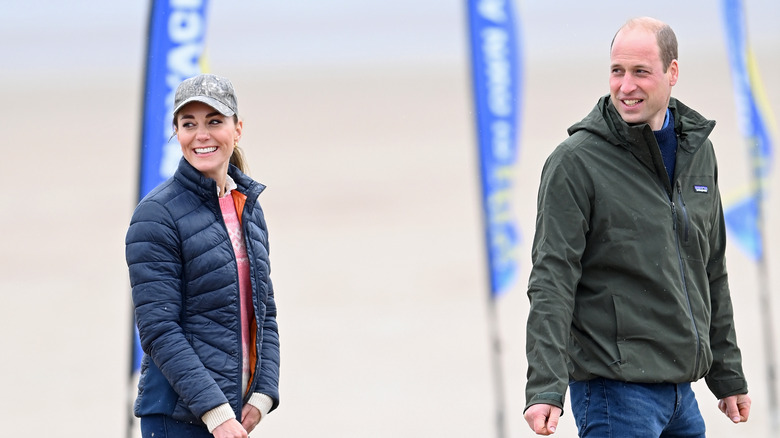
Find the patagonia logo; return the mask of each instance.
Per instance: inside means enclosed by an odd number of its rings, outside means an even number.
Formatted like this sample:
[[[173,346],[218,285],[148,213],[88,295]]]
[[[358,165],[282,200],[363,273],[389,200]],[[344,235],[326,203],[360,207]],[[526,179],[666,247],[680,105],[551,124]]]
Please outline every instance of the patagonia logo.
[[[699,193],[708,193],[708,187],[703,185],[694,185],[694,192]]]

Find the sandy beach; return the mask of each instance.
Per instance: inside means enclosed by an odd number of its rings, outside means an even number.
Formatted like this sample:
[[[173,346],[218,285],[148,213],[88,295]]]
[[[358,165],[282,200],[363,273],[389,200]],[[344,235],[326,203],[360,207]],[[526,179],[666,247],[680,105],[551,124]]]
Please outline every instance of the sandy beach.
[[[328,37],[330,24],[291,6],[288,12],[238,1],[213,3],[209,51],[211,71],[230,77],[237,88],[251,176],[269,186],[261,197],[270,230],[272,273],[277,299],[282,346],[281,407],[262,422],[252,437],[494,437],[494,404],[489,345],[486,277],[465,20],[462,5],[404,1],[369,12],[355,2],[332,0],[332,7],[346,10]],[[121,437],[126,433],[132,392],[130,375],[131,301],[124,255],[124,235],[136,202],[145,7],[129,7],[122,17],[83,6],[85,24],[92,14],[104,21],[118,20],[116,30],[94,24],[58,43],[45,43],[34,25],[10,24],[32,17],[28,11],[1,17],[0,36],[4,39],[0,113],[6,139],[2,164],[0,275],[0,372],[5,378],[0,400],[2,436]],[[509,437],[533,437],[521,414],[524,405],[526,294],[539,174],[546,157],[607,90],[608,46],[613,33],[629,16],[652,15],[671,23],[680,41],[680,80],[672,94],[718,123],[712,137],[720,162],[720,185],[726,207],[749,181],[749,163],[738,125],[718,6],[675,8],[675,2],[607,2],[599,14],[571,4],[560,16],[540,5],[517,2],[525,50],[520,155],[515,174],[514,210],[522,236],[518,280],[497,303]],[[703,381],[694,384],[710,437],[771,437],[768,387],[757,265],[731,240],[727,255],[738,334],[753,403],[750,422],[736,427],[722,415]],[[762,0],[749,15],[755,28],[754,48],[770,106],[780,112],[780,86],[775,79],[780,66],[780,32],[765,27],[780,20],[780,6]],[[766,239],[772,315],[780,315],[779,251],[780,179],[773,174],[766,203]],[[576,429],[568,409],[555,436],[576,436]],[[285,27],[307,26],[306,40],[287,41]],[[347,47],[338,62],[318,61],[339,44]],[[348,13],[362,13],[382,26],[360,21],[352,32]],[[126,52],[106,51],[112,41]]]

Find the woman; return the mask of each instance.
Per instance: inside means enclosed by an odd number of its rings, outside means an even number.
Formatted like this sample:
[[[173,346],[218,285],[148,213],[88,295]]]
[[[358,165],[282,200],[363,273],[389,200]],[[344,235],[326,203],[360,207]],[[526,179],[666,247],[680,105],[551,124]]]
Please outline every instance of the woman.
[[[279,344],[274,296],[270,273],[267,226],[257,198],[265,186],[244,175],[239,143],[244,123],[238,118],[236,96],[230,80],[213,75],[200,75],[183,81],[176,90],[173,115],[174,130],[182,149],[183,157],[174,176],[150,192],[136,207],[126,238],[126,257],[129,269],[136,320],[144,353],[135,414],[140,417],[143,437],[247,437],[261,419],[278,406]]]

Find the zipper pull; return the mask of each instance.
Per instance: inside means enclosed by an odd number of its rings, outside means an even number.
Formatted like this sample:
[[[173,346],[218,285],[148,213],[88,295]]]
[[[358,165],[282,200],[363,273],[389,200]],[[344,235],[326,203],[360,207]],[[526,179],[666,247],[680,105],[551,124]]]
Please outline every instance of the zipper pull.
[[[682,194],[681,187],[681,186],[678,180],[676,183],[676,187],[678,195],[678,197],[680,200],[683,206],[685,206],[685,202]]]

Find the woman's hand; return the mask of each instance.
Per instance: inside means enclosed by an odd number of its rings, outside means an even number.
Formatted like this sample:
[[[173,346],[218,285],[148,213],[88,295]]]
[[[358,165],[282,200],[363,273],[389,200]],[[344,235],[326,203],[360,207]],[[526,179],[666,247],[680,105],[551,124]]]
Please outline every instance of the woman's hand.
[[[215,438],[248,438],[248,433],[246,429],[235,419],[231,419],[226,421],[213,430],[213,434]]]
[[[242,421],[241,423],[244,429],[250,434],[260,421],[262,415],[260,411],[254,406],[249,404],[245,404],[242,410]]]

